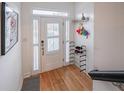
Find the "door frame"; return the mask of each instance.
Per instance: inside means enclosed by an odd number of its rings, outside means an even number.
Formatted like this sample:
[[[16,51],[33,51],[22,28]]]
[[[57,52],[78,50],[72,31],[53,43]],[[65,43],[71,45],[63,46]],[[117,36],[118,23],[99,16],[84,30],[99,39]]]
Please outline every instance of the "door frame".
[[[41,32],[39,27],[40,27],[40,23],[39,23],[40,18],[59,18],[63,20],[63,34],[62,37],[64,41],[63,41],[63,47],[65,48],[63,49],[63,58],[64,58],[64,60],[63,63],[65,64],[63,66],[70,65],[68,63],[66,63],[66,39],[65,38],[66,38],[66,21],[70,19],[68,17],[61,17],[61,16],[43,16],[43,15],[34,15],[32,16],[32,29],[33,29],[33,19],[37,19],[38,20],[38,31],[39,31],[39,48],[38,49],[39,49],[39,53],[38,54],[39,54],[39,70],[38,71],[33,71],[33,60],[32,60],[32,75],[34,75],[34,74],[42,73],[42,63],[41,63],[41,56],[40,55],[41,55],[41,49],[40,48],[41,48]],[[33,40],[33,30],[32,30],[32,40]],[[32,42],[32,49],[33,49],[33,42]],[[33,58],[33,54],[32,54],[32,58]],[[70,32],[70,31],[69,32]],[[33,53],[33,52],[32,53]]]

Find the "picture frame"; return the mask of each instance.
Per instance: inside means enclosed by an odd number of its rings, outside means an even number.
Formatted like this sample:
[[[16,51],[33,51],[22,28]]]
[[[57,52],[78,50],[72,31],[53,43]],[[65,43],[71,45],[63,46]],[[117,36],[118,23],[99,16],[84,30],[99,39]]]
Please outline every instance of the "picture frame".
[[[3,2],[2,1],[1,10],[1,55],[5,55],[10,49],[11,51],[11,49],[18,41],[18,13],[14,11],[11,7],[9,7],[7,3]]]

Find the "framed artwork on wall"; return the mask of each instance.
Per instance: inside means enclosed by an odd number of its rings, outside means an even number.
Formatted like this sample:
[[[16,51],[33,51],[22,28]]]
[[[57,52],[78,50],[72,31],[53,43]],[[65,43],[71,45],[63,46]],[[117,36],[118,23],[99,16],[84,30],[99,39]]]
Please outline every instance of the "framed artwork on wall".
[[[16,12],[10,7],[9,6],[9,5],[4,2],[2,2],[1,9],[1,55],[5,55],[10,49],[11,51],[11,49],[18,41],[18,16],[17,12]]]

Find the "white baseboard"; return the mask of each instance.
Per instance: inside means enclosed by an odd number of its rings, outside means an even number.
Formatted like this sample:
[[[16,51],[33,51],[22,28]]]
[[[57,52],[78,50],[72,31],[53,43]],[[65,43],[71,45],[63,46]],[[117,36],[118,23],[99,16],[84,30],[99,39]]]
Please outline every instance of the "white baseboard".
[[[19,84],[18,91],[21,91],[23,84],[23,77],[21,77]]]
[[[71,64],[75,64],[73,63],[67,62],[69,63],[65,63],[64,66],[67,66]]]
[[[31,75],[31,73],[25,73],[23,77],[20,78],[19,86],[17,90],[20,91],[21,91],[23,84],[24,77],[25,78],[32,76]]]
[[[30,77],[31,75],[31,73],[25,73],[23,77],[26,78]]]

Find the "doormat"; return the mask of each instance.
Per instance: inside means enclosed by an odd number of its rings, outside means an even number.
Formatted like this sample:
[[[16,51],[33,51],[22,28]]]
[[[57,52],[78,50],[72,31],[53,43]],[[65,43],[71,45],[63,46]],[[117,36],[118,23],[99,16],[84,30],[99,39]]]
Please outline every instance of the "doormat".
[[[23,85],[21,91],[40,91],[40,75],[35,75],[37,76],[32,76],[28,78],[25,78],[23,82]]]

